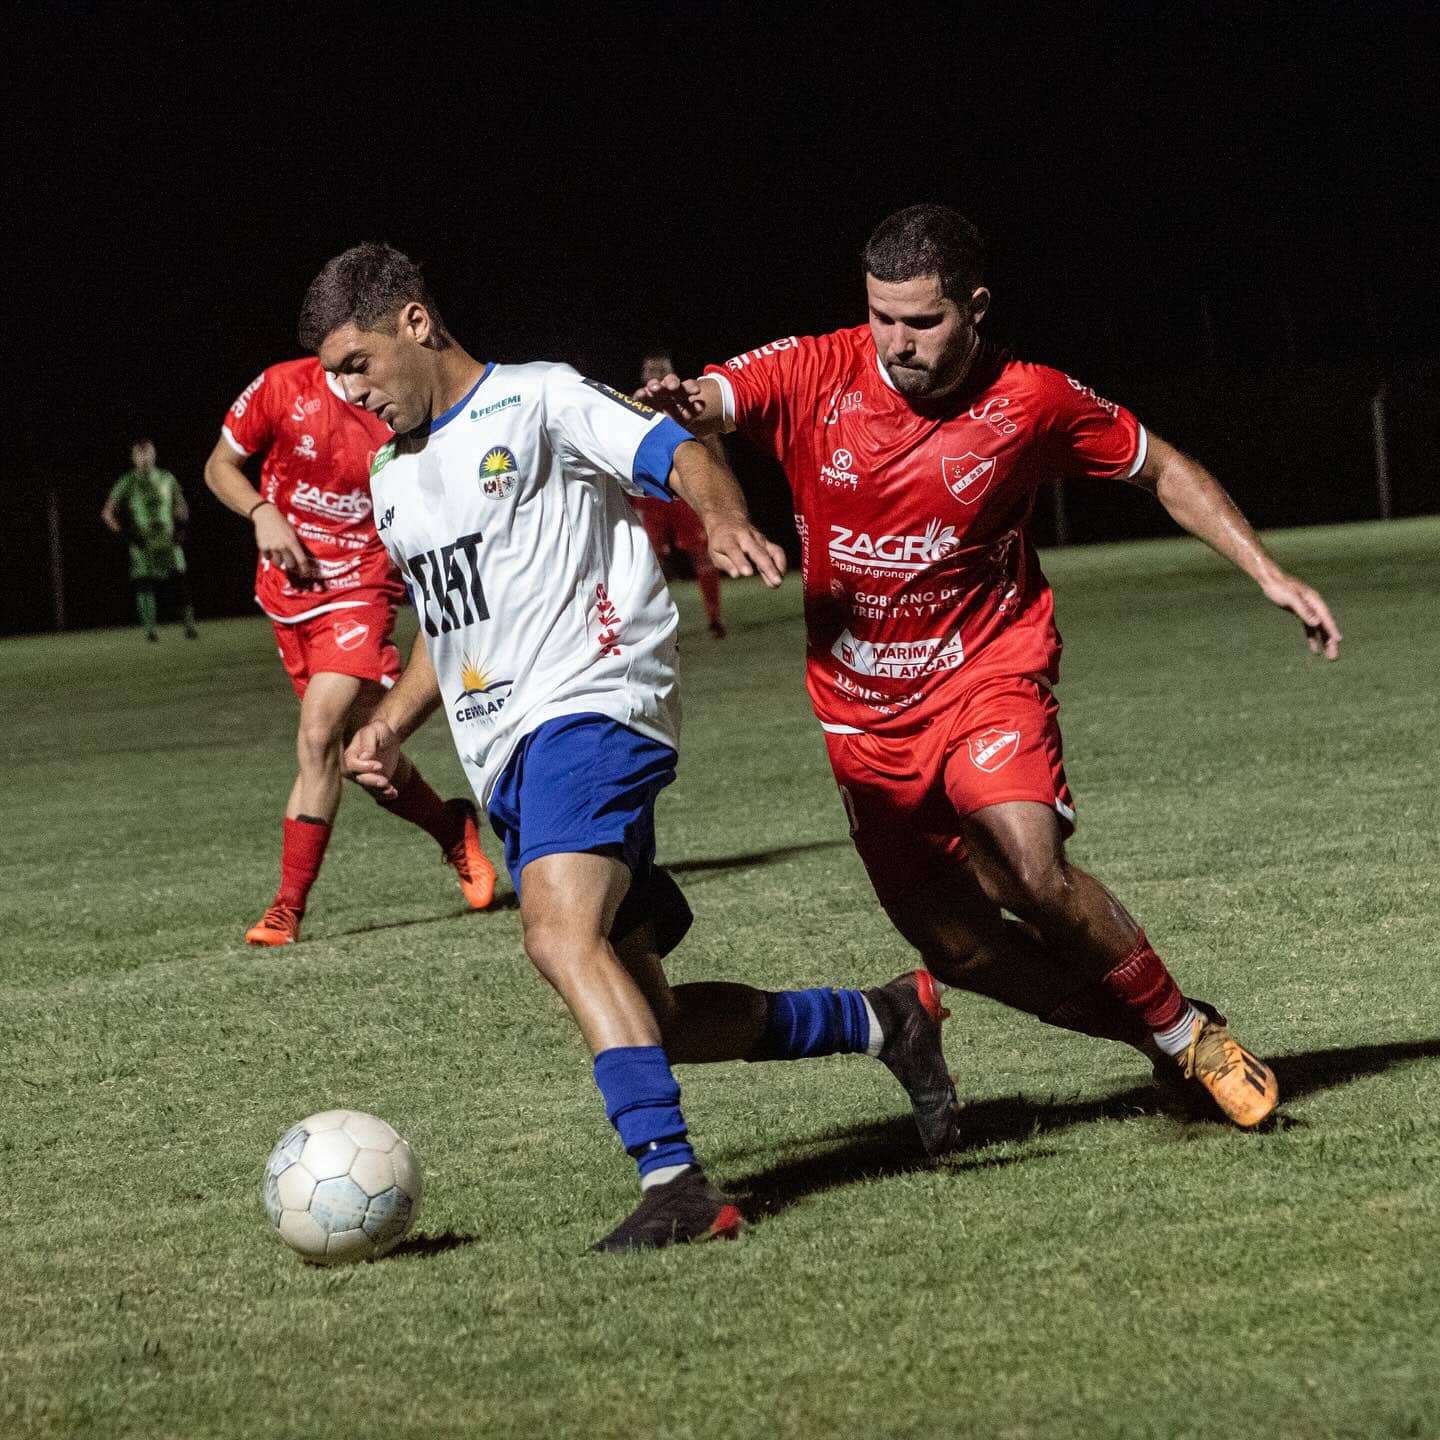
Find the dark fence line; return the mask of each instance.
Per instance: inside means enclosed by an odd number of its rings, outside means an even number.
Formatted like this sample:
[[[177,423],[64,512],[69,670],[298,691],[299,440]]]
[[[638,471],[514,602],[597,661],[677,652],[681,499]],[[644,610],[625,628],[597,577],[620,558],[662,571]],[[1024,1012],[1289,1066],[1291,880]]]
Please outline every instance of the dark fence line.
[[[1440,512],[1440,362],[1408,361],[1380,381],[1374,368],[1327,366],[1266,367],[1208,366],[1185,372],[1121,370],[1086,378],[1106,395],[1134,410],[1149,428],[1194,455],[1216,473],[1251,519],[1262,528],[1380,519],[1383,498],[1377,480],[1375,402],[1381,386],[1390,511],[1395,517]],[[69,628],[134,623],[125,550],[97,521],[104,491],[79,484],[10,494],[0,547],[5,587],[0,633],[11,634]],[[187,549],[200,616],[254,614],[251,592],[254,556],[248,529],[214,502],[197,477],[181,476],[193,515]],[[1064,486],[1065,540],[1077,543],[1172,534],[1174,525],[1149,498],[1124,485],[1081,481]],[[787,491],[779,475],[737,445],[733,457],[759,523],[797,553]],[[1048,494],[1037,503],[1033,527],[1040,544],[1057,543],[1057,510]],[[57,568],[64,580],[58,596],[54,580]]]

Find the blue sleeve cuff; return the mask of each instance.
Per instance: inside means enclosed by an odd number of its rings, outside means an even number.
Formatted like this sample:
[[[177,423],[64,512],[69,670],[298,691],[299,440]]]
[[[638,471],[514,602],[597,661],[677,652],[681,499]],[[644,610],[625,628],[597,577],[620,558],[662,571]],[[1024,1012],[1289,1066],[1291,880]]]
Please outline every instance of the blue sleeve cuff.
[[[632,465],[632,481],[649,495],[669,502],[674,496],[667,479],[673,467],[673,456],[679,445],[696,438],[670,417],[663,417],[647,431],[636,452]]]

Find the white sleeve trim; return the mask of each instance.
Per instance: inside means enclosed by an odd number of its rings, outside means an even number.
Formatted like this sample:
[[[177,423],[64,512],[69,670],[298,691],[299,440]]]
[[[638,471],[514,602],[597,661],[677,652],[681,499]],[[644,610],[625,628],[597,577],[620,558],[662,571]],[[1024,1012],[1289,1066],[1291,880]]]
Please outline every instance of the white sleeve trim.
[[[222,425],[222,435],[239,457],[243,459],[248,458],[252,454],[238,443],[227,425]]]
[[[1134,478],[1143,467],[1148,453],[1148,437],[1144,425],[1138,425],[1138,438],[1136,455],[1131,465],[1123,477],[1127,480]]]
[[[736,408],[733,387],[727,377],[720,373],[708,372],[702,374],[699,379],[715,381],[722,396],[722,432],[731,434],[736,428],[735,412]]]

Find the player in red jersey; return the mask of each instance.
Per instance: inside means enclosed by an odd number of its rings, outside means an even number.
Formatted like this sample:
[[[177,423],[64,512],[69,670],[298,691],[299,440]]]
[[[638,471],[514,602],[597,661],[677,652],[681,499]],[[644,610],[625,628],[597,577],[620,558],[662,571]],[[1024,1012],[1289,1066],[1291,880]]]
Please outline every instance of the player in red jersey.
[[[639,513],[652,546],[664,570],[666,560],[677,549],[690,559],[701,595],[710,636],[720,640],[727,635],[720,614],[720,572],[710,559],[708,538],[698,516],[683,500],[664,501],[644,496],[636,496],[630,502]],[[655,350],[644,355],[641,368],[641,385],[661,379],[675,370],[669,352]],[[709,437],[704,442],[723,461],[717,438]]]
[[[281,658],[301,705],[297,747],[299,770],[285,810],[280,889],[263,916],[245,935],[251,944],[278,945],[297,940],[309,891],[318,875],[340,800],[342,746],[367,719],[402,669],[390,635],[404,586],[378,536],[369,489],[369,462],[392,433],[380,419],[349,403],[314,357],[271,365],[234,401],[205,470],[206,484],[227,507],[251,520],[258,550],[255,599],[273,624]],[[480,848],[477,812],[469,799],[441,800],[407,759],[397,795],[381,804],[434,837],[472,907],[482,910],[493,897],[494,871]],[[258,491],[241,468],[248,457],[264,452]]]
[[[1280,569],[1219,483],[1198,463],[1146,430],[1130,413],[1057,370],[1018,361],[977,334],[988,304],[979,236],[964,218],[943,206],[914,206],[881,222],[864,251],[870,324],[817,337],[781,339],[709,369],[699,381],[652,381],[642,396],[702,432],[733,427],[779,458],[791,483],[802,550],[809,688],[860,856],[891,919],[942,979],[1018,1006],[1064,1027],[1130,1042],[1155,1059],[1158,1072],[1209,1096],[1235,1124],[1258,1125],[1279,1103],[1274,1073],[1230,1036],[1222,1016],[1185,997],[1133,918],[1104,886],[1065,857],[1075,809],[1064,775],[1055,695],[1060,653],[1051,592],[1025,528],[1039,486],[1064,474],[1120,479],[1153,493],[1178,522],[1249,575],[1269,600],[1303,620],[1312,650],[1337,658],[1340,632],[1320,595]]]

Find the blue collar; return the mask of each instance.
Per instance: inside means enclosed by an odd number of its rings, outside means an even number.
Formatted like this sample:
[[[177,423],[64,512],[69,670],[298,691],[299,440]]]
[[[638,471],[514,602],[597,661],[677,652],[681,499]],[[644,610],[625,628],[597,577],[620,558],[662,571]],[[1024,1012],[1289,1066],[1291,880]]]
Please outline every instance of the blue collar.
[[[488,362],[480,377],[464,396],[431,422],[428,432],[433,435],[446,425],[459,414],[470,401],[494,368],[494,362]]]

